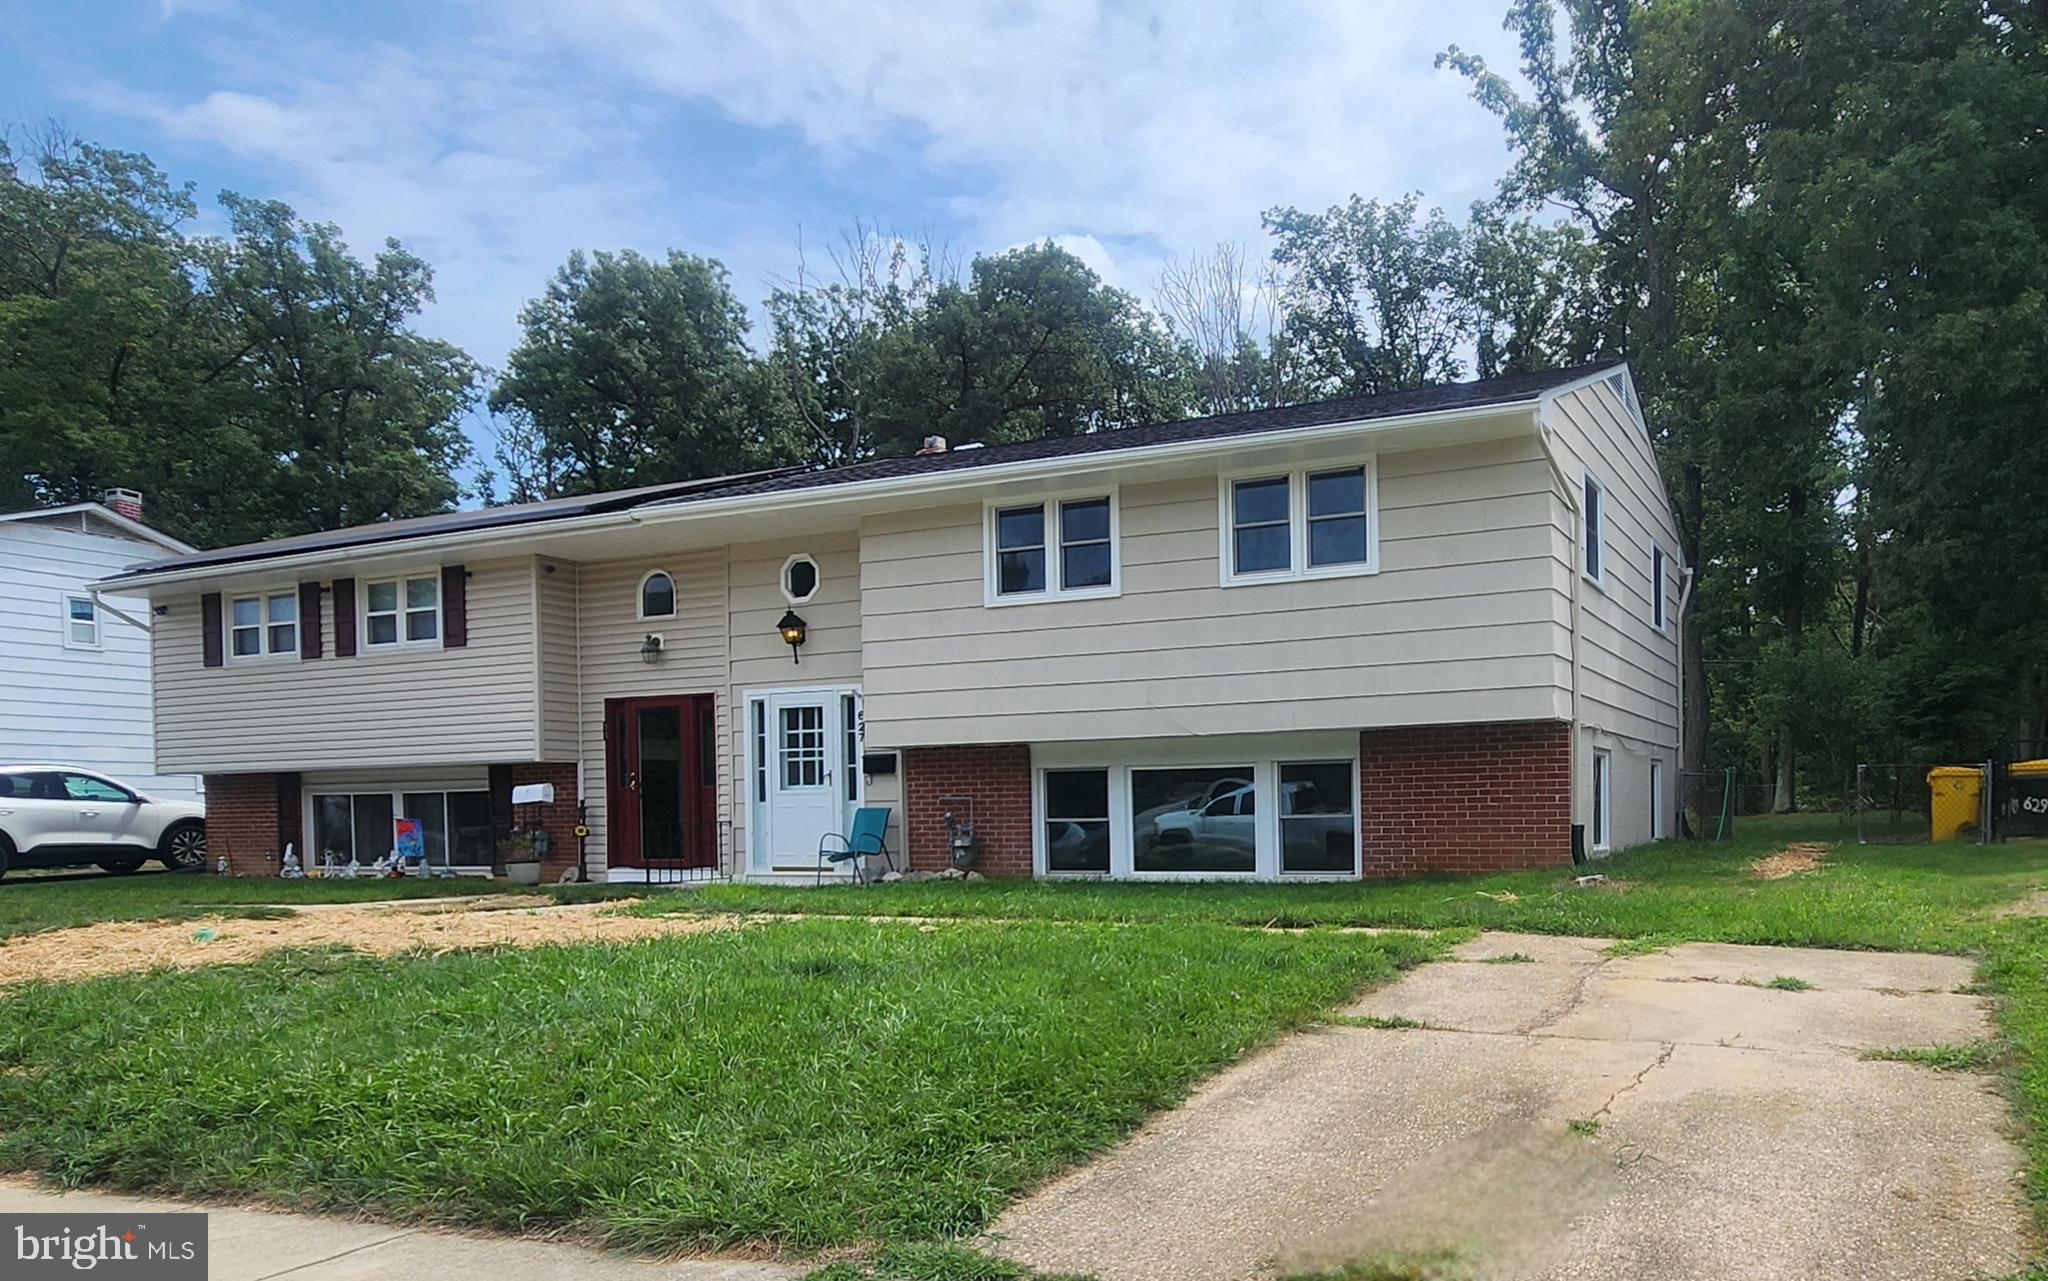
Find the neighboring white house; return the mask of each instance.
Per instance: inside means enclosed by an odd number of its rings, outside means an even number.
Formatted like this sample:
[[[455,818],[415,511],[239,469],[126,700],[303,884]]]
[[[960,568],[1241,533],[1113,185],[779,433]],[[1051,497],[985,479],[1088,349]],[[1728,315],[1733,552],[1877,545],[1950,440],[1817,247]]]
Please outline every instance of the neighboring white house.
[[[203,794],[199,776],[155,774],[149,602],[145,596],[94,595],[90,585],[137,563],[195,549],[142,523],[139,494],[117,489],[105,495],[107,501],[0,514],[0,761],[65,763],[89,767],[166,798],[193,799]]]

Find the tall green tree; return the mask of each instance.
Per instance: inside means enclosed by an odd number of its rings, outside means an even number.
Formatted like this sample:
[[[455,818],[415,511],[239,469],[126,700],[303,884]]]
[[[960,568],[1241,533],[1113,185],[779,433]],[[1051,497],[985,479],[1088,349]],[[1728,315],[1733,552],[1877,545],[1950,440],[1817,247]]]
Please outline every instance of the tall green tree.
[[[755,361],[746,345],[747,316],[719,262],[676,251],[657,261],[630,251],[571,254],[540,296],[522,310],[523,337],[508,356],[508,368],[490,396],[491,409],[512,419],[517,447],[499,454],[517,493],[536,496],[591,492],[659,482],[735,473],[787,462],[795,455],[775,378]]]
[[[894,247],[838,283],[779,291],[769,304],[777,335],[771,357],[801,409],[817,462],[913,451],[927,435],[990,443],[1082,434],[1182,416],[1194,394],[1189,354],[1154,314],[1128,294],[1107,286],[1071,253],[1048,243],[974,259],[963,278],[945,278],[925,251],[911,259]]]

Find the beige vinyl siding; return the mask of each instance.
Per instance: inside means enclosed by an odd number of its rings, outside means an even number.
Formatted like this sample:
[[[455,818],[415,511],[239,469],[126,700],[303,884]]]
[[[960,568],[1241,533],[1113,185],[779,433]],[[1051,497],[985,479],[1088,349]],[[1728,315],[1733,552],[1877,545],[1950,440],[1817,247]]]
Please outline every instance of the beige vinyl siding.
[[[861,538],[856,531],[848,530],[798,538],[732,546],[729,552],[730,648],[730,697],[721,704],[722,728],[728,748],[721,772],[721,812],[732,824],[734,850],[746,851],[747,793],[733,784],[745,776],[748,727],[745,723],[745,697],[750,691],[809,686],[862,687]],[[807,553],[819,564],[820,580],[816,594],[804,604],[792,606],[781,592],[780,575],[787,557]],[[807,638],[797,663],[775,627],[784,612],[793,608],[807,622]],[[889,839],[896,848],[894,814]]]
[[[1665,489],[1647,435],[1611,387],[1603,381],[1558,397],[1548,419],[1555,430],[1560,464],[1569,483],[1580,486],[1587,470],[1604,486],[1605,548],[1602,583],[1583,582],[1581,719],[1587,726],[1644,743],[1675,743],[1677,728],[1678,666],[1677,625],[1679,544]],[[1666,630],[1655,629],[1651,599],[1653,548],[1661,545],[1666,555]]]
[[[608,762],[604,717],[606,699],[711,693],[719,696],[719,715],[724,719],[728,668],[726,566],[722,549],[582,564],[578,572],[582,786],[590,835],[587,848],[593,874],[608,866]],[[639,588],[644,575],[657,568],[670,574],[675,581],[677,612],[674,618],[643,620],[638,617]],[[663,636],[663,652],[659,663],[646,664],[640,653],[646,634]],[[721,780],[721,809],[726,809]]]
[[[198,592],[154,595],[167,612],[155,618],[153,653],[159,767],[169,771],[226,772],[525,761],[534,757],[537,729],[532,559],[520,558],[467,564],[468,645],[459,649],[426,647],[373,650],[362,646],[353,658],[334,657],[332,593],[322,596],[322,659],[274,659],[203,666],[201,605]],[[267,579],[222,587],[223,609],[240,592],[296,590],[296,583]]]
[[[577,564],[545,560],[535,562],[535,620],[540,682],[540,759],[554,762],[577,761],[580,742],[578,568]]]
[[[869,741],[873,746],[1154,737],[1568,716],[1569,524],[1534,436],[1379,457],[1379,574],[1221,587],[1218,484],[1213,475],[1120,487],[1122,595],[1117,598],[984,608],[982,597],[982,513],[979,505],[925,509],[872,518],[864,528],[861,591]]]

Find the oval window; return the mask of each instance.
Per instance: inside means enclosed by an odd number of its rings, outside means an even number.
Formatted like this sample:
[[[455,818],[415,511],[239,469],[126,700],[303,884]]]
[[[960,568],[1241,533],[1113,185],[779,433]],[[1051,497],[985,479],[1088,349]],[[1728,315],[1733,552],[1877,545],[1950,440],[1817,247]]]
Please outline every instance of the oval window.
[[[820,574],[817,563],[808,555],[799,554],[791,557],[785,562],[782,572],[782,590],[787,600],[792,604],[801,604],[810,600],[815,594],[819,586]]]
[[[671,576],[660,570],[649,574],[643,579],[640,590],[640,618],[673,617],[676,611],[675,586]]]

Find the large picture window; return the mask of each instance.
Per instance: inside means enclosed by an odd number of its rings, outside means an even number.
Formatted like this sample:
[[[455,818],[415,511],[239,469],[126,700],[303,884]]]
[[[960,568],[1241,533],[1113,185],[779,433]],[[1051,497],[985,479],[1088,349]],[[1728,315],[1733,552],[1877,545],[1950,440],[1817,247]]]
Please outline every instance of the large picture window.
[[[312,845],[306,860],[308,866],[321,867],[329,857],[339,866],[354,861],[365,866],[390,855],[395,847],[397,818],[419,820],[425,861],[432,867],[488,867],[494,860],[489,795],[486,790],[432,790],[401,792],[377,791],[315,792],[311,795]]]
[[[1166,872],[1249,873],[1256,870],[1256,792],[1251,765],[1202,768],[1133,769],[1130,774],[1132,863],[1135,872]]]
[[[1238,757],[1229,745],[1209,756],[1205,746],[1185,741],[1164,741],[1120,764],[1096,758],[1080,744],[1049,746],[1037,775],[1035,869],[1044,874],[1170,879],[1215,877],[1304,878],[1356,877],[1359,870],[1360,819],[1357,762],[1349,736],[1309,734],[1273,738],[1271,756],[1252,751]],[[1245,739],[1237,747],[1262,746],[1258,739]]]
[[[1015,504],[992,504],[987,510],[985,555],[988,563],[987,604],[1006,604],[1048,599],[1115,595],[1118,589],[1118,522],[1114,492]]]
[[[1356,464],[1224,477],[1221,490],[1222,580],[1226,585],[1366,573],[1377,571],[1376,463],[1369,460]]]

